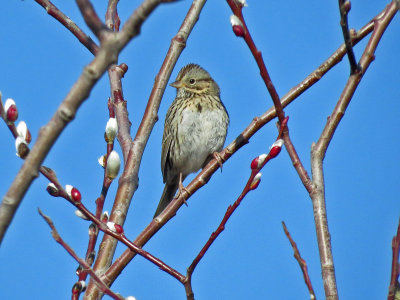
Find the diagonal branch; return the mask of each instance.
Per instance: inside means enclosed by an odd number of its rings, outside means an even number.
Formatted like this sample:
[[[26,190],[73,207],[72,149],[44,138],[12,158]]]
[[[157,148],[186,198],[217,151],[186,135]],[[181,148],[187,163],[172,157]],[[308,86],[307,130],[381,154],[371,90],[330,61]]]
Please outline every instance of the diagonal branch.
[[[85,269],[85,272],[89,273],[91,276],[97,283],[100,289],[105,293],[114,299],[121,300],[125,299],[125,298],[115,293],[109,288],[107,286],[97,275],[90,267],[85,260],[81,259],[75,252],[61,237],[56,229],[54,224],[51,219],[42,212],[39,207],[38,211],[39,213],[47,223],[51,229],[52,236],[77,262]]]
[[[294,256],[298,263],[302,271],[304,279],[310,294],[310,299],[312,300],[316,300],[315,292],[314,292],[311,281],[310,277],[309,277],[307,265],[306,261],[302,258],[299,250],[296,243],[295,242],[291,236],[284,222],[282,222],[282,224],[285,234],[289,240],[294,252]]]
[[[76,0],[76,2],[86,23],[88,26],[100,41],[102,41],[102,34],[108,30],[106,26],[101,20],[97,14],[93,6],[89,0]]]
[[[34,0],[45,9],[47,13],[53,17],[68,29],[92,54],[96,55],[98,48],[97,44],[87,35],[67,16],[56,7],[51,1],[47,0]]]
[[[282,105],[278,94],[273,84],[264,62],[261,51],[258,50],[255,44],[247,26],[242,13],[243,5],[239,1],[231,0],[227,0],[227,2],[235,16],[239,19],[240,26],[242,26],[243,32],[240,36],[242,36],[250,50],[260,70],[260,74],[265,84],[272,99],[274,105],[277,112],[279,123],[283,122],[285,118]]]

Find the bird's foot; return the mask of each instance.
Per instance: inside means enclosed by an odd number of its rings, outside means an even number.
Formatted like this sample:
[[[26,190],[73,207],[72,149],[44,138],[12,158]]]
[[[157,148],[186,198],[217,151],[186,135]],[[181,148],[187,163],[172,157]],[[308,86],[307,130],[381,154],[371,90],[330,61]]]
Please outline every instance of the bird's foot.
[[[224,161],[221,155],[217,152],[213,152],[212,156],[213,154],[213,157],[217,160],[217,164],[218,162],[220,169],[221,167],[221,173],[223,168],[223,163]]]
[[[177,197],[178,198],[180,197],[183,192],[183,191],[187,193],[189,195],[191,195],[190,191],[183,186],[182,181],[182,173],[180,173],[179,182],[179,188],[178,186],[179,191]],[[185,199],[183,201],[186,206],[188,206],[188,205]]]

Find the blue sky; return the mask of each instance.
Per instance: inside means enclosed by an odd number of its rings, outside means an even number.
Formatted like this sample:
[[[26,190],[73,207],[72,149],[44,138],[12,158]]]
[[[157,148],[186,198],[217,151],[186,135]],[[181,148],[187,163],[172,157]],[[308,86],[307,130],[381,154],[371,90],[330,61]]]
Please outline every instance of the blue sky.
[[[338,288],[341,299],[385,299],[388,290],[391,262],[391,240],[396,230],[400,209],[399,141],[400,59],[400,21],[396,15],[377,49],[376,57],[359,86],[327,152],[325,162],[326,198]],[[198,266],[193,277],[193,289],[197,299],[308,299],[308,294],[301,273],[281,226],[281,221],[285,221],[305,260],[318,298],[324,297],[311,202],[297,175],[285,150],[266,167],[259,188],[250,193],[229,221],[226,228]],[[0,88],[4,99],[11,97],[17,102],[21,119],[27,122],[35,143],[40,127],[47,123],[92,56],[72,35],[33,1],[7,1],[0,10]],[[37,213],[38,206],[52,218],[62,237],[83,257],[86,250],[88,224],[75,216],[73,207],[64,200],[50,197],[45,190],[48,181],[40,176],[30,188],[1,246],[0,299],[69,299],[77,264],[51,237],[49,228]],[[263,56],[279,95],[283,96],[323,62],[342,42],[337,1],[249,1],[244,14],[253,37]],[[229,23],[230,9],[224,1],[208,1],[170,80],[174,79],[181,67],[190,62],[198,63],[210,72],[221,88],[221,96],[231,119],[226,145],[235,139],[249,123],[272,105],[255,63],[243,41],[234,36]],[[276,125],[272,122],[263,128],[213,176],[210,182],[193,196],[171,221],[144,248],[183,273],[221,220],[227,207],[238,197],[250,173],[249,164],[253,158],[266,151],[276,138]],[[55,170],[61,183],[74,185],[82,192],[84,202],[91,210],[100,192],[103,173],[96,159],[106,151],[103,135],[107,118],[108,78],[103,76],[72,122],[57,141],[45,161],[45,165]],[[139,123],[154,81],[170,43],[191,3],[191,1],[161,5],[144,24],[141,34],[124,49],[119,59],[130,67],[123,80],[124,95],[127,100],[133,136]],[[341,63],[287,108],[291,137],[306,168],[310,171],[310,146],[318,138],[348,78],[349,68],[346,58]],[[175,95],[173,87],[167,87],[159,112],[159,119],[149,140],[139,173],[140,185],[134,197],[124,228],[128,237],[135,238],[151,220],[163,188],[160,166],[161,140],[165,113]],[[132,295],[139,299],[185,299],[184,289],[176,280],[142,258],[136,257],[113,285],[113,290],[125,296]],[[14,142],[5,124],[0,124],[1,145],[0,150],[0,196],[4,195],[23,162],[15,156]],[[388,2],[353,0],[349,17],[350,27],[358,29],[381,11]],[[54,1],[56,5],[88,33],[74,1]],[[118,10],[123,23],[140,1],[122,1]],[[105,208],[110,210],[116,187],[115,181],[109,193]],[[360,59],[366,40],[355,47],[356,57]],[[105,5],[95,4],[99,15],[104,16]],[[117,247],[117,256],[125,250],[124,245]]]

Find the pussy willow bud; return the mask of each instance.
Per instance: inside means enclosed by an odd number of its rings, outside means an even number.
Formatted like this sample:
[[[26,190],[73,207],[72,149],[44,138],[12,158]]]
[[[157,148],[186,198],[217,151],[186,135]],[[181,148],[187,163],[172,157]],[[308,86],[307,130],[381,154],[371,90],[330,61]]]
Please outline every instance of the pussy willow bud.
[[[23,137],[18,136],[15,141],[16,153],[17,156],[23,158],[23,159],[27,156],[29,152],[29,148],[27,143]]]
[[[261,180],[262,173],[261,175],[261,173],[257,173],[250,185],[250,189],[253,190],[257,188]]]
[[[248,6],[246,2],[246,0],[234,0],[240,7],[244,7]]]
[[[100,220],[102,221],[100,222],[106,223],[108,222],[109,216],[108,211],[104,211],[101,216]]]
[[[272,158],[276,157],[280,152],[283,144],[284,143],[282,139],[278,139],[278,140],[274,142],[270,148],[269,156]]]
[[[47,191],[50,195],[55,197],[58,196],[59,196],[59,191],[55,185],[51,182],[47,185],[46,191],[47,189]]]
[[[114,140],[117,134],[118,129],[118,125],[116,119],[117,118],[110,118],[107,123],[105,131],[105,139],[107,143],[113,143]]]
[[[231,15],[230,20],[232,28],[236,36],[243,37],[244,37],[245,32],[243,24],[237,16],[233,15]]]
[[[18,133],[18,135],[22,137],[28,144],[30,143],[32,138],[30,132],[27,127],[26,123],[24,121],[20,121],[17,126],[16,129]]]
[[[260,155],[254,159],[253,160],[251,163],[251,169],[257,169],[261,167],[261,166],[264,162],[267,157],[267,154],[262,154]]]
[[[87,215],[84,215],[82,211],[78,209],[79,210],[75,210],[75,212],[74,212],[76,216],[84,220],[88,220],[89,219],[85,216]]]
[[[5,103],[4,107],[6,120],[9,122],[14,122],[17,120],[18,116],[18,112],[16,104],[14,100],[10,98],[8,98]]]
[[[106,224],[109,230],[110,230],[119,234],[122,234],[124,231],[122,226],[113,222],[107,222]]]
[[[114,149],[110,154],[107,160],[106,172],[106,176],[111,179],[112,179],[116,178],[119,172],[121,163],[120,158],[118,154]]]
[[[104,169],[106,162],[106,155],[102,155],[102,156],[98,158],[98,162]]]
[[[82,199],[80,191],[74,187],[73,187],[70,192],[70,196],[73,201],[76,202],[81,202],[81,197]]]

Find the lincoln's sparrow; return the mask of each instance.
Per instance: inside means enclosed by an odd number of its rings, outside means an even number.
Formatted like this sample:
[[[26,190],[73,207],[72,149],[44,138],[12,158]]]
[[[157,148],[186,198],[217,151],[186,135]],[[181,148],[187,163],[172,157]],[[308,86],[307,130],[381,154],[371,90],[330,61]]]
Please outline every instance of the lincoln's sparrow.
[[[177,94],[167,113],[165,123],[162,143],[161,166],[165,187],[154,217],[161,213],[173,198],[180,184],[188,174],[196,172],[210,161],[214,153],[222,150],[225,141],[229,119],[226,109],[220,99],[220,90],[217,84],[205,70],[196,64],[189,64],[180,70],[175,82],[170,84],[177,89]]]

